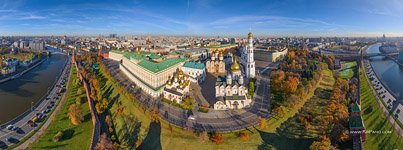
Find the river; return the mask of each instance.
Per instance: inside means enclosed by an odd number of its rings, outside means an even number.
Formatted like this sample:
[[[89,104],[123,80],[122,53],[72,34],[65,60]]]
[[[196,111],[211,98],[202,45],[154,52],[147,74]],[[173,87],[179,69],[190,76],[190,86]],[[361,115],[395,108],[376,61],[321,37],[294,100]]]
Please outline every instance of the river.
[[[398,64],[392,60],[388,59],[383,56],[378,56],[370,58],[370,62],[373,67],[374,72],[375,72],[380,79],[383,84],[396,96],[399,102],[403,102],[403,68],[400,68]],[[380,53],[379,48],[382,44],[377,44],[370,46],[367,51],[367,53]]]
[[[55,54],[46,59],[43,63],[29,71],[27,73],[16,79],[8,81],[4,83],[0,84],[0,124],[7,122],[18,116],[31,108],[31,103],[35,104],[44,96],[45,96],[50,87],[53,85],[57,78],[60,74],[66,61],[67,57],[64,55],[59,54]]]

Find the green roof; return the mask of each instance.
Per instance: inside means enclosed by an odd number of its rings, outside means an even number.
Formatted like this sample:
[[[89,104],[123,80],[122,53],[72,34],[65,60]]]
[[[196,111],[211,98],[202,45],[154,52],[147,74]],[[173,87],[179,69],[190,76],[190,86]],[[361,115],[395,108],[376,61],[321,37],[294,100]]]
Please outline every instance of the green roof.
[[[184,62],[188,59],[186,58],[169,58],[171,59],[166,59],[160,62],[153,62],[149,60],[143,60],[137,64],[139,65],[144,68],[145,68],[150,71],[156,73],[160,71],[162,71],[170,67],[179,63]]]
[[[202,63],[194,62],[187,62],[182,66],[185,67],[197,69],[204,69],[205,67],[206,66]]]
[[[361,111],[359,105],[356,103],[355,102],[351,109],[352,112],[360,112]]]
[[[219,45],[209,46],[202,47],[205,48],[220,48],[230,46],[236,46],[236,44],[223,44]]]
[[[132,53],[126,53],[125,52],[124,57],[128,58],[132,58],[138,60],[140,60],[148,57],[152,59],[164,58],[166,58],[155,53],[146,52],[142,52],[139,54],[135,52],[130,52]]]
[[[363,129],[364,127],[361,116],[350,116],[349,121],[349,125],[350,129]]]
[[[123,56],[129,59],[131,58],[139,61],[138,65],[154,73],[156,73],[160,71],[162,71],[170,67],[179,63],[184,62],[188,59],[186,58],[167,58],[164,56],[159,55],[155,53],[147,52],[142,52],[139,54],[136,52],[129,52],[115,51],[116,50],[112,51],[121,54],[123,54]],[[153,61],[153,59],[162,59],[162,61],[156,62],[158,61]],[[151,59],[146,59],[149,58]]]

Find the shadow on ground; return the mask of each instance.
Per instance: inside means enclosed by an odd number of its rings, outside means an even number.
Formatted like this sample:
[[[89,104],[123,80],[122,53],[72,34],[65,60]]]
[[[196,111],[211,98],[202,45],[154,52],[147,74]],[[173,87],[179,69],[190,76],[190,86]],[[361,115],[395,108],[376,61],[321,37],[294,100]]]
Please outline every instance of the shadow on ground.
[[[290,138],[289,136],[275,133],[270,133],[259,130],[257,130],[263,142],[262,144],[258,146],[258,149],[266,149],[267,147],[271,147],[275,148],[279,150],[290,150],[309,149],[309,147],[314,140],[315,139],[307,138]]]
[[[151,122],[149,128],[148,134],[147,135],[141,144],[138,148],[138,149],[143,150],[160,150],[162,149],[161,142],[161,138],[160,140],[161,134],[161,126],[159,122]]]

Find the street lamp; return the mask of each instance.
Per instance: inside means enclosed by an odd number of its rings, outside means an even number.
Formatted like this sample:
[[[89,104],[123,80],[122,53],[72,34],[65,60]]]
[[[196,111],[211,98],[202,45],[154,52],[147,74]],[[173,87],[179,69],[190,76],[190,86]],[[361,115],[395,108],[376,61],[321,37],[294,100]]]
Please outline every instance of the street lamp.
[[[31,101],[31,113],[33,110],[33,101]]]

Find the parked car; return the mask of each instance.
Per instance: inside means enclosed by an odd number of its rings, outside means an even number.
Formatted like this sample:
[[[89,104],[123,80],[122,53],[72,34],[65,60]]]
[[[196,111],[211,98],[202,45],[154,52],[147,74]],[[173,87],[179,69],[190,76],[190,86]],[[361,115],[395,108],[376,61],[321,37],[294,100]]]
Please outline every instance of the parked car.
[[[11,137],[8,137],[7,140],[8,142],[13,143],[15,144],[19,142],[19,140],[15,138]]]
[[[8,147],[5,142],[1,141],[0,142],[0,147],[1,149],[5,149],[8,148]]]
[[[39,118],[36,116],[31,119],[35,124],[37,122]]]
[[[14,131],[18,129],[18,127],[16,127],[10,124],[10,126],[9,124],[6,128],[9,130]]]
[[[50,112],[50,109],[47,109],[42,112],[45,114],[46,114]]]
[[[31,120],[30,119],[27,123],[30,127],[34,127],[35,125],[35,123]]]

